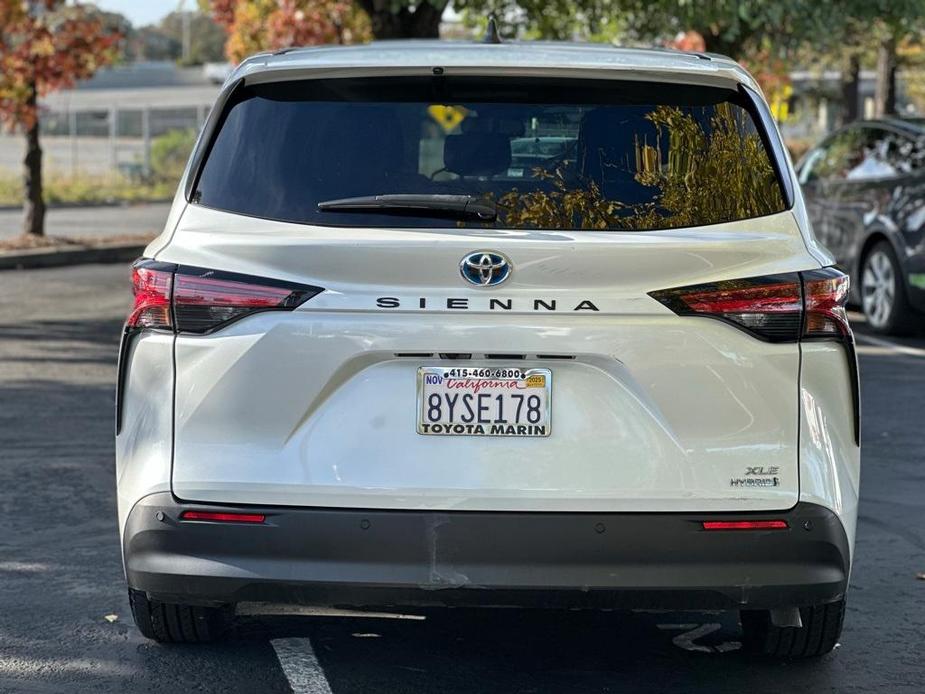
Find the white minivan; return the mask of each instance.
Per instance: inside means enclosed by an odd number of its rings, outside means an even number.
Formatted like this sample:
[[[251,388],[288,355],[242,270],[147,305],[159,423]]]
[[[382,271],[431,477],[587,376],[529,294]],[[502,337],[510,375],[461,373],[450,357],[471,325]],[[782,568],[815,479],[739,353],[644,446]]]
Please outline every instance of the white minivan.
[[[812,235],[795,175],[757,84],[740,66],[722,56],[569,44],[398,42],[266,52],[243,62],[228,79],[195,147],[164,231],[133,267],[135,305],[126,323],[119,370],[116,440],[119,512],[126,575],[136,622],[144,636],[167,642],[203,641],[220,634],[240,602],[407,610],[442,606],[739,610],[746,644],[768,655],[803,658],[831,651],[841,630],[854,541],[859,479],[859,393],[853,338],[843,310],[849,282]]]

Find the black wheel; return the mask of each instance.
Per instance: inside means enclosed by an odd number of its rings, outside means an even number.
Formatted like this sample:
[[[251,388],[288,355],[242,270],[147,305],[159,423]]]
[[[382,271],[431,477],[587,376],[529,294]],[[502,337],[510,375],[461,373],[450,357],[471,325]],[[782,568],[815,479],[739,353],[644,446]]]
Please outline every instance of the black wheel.
[[[881,334],[901,335],[913,332],[916,326],[916,311],[908,304],[901,266],[891,245],[886,241],[879,241],[869,250],[862,263],[860,283],[861,307],[871,329]]]
[[[134,620],[140,632],[147,638],[163,643],[199,643],[208,642],[220,637],[227,628],[231,612],[227,609],[167,603],[149,599],[145,592],[129,589],[129,599]]]
[[[802,627],[777,627],[771,623],[769,610],[741,611],[744,647],[751,652],[769,657],[794,659],[818,657],[830,652],[836,645],[841,634],[845,611],[845,600],[809,607],[800,608]]]

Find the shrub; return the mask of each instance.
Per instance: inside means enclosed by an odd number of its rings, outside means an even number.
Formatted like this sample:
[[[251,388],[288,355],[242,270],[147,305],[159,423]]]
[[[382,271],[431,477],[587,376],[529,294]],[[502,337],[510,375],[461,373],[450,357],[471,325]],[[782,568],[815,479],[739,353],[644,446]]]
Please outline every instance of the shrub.
[[[176,184],[183,172],[196,139],[196,132],[192,129],[176,129],[154,138],[151,145],[151,178],[155,181]]]

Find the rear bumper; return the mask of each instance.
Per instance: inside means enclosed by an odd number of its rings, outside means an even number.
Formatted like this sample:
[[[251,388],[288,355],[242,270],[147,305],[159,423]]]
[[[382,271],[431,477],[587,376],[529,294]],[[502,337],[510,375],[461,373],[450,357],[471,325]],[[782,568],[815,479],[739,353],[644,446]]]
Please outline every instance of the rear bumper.
[[[146,496],[131,510],[124,533],[124,554],[129,585],[158,599],[194,603],[275,602],[347,607],[484,606],[716,609],[791,607],[829,602],[844,596],[849,570],[849,549],[845,531],[834,513],[818,505],[802,503],[785,512],[735,514],[446,512],[303,508],[241,508],[179,503],[168,492]],[[242,511],[267,514],[266,524],[256,525],[178,521],[185,509]],[[767,531],[703,531],[701,520],[787,519],[790,529]]]

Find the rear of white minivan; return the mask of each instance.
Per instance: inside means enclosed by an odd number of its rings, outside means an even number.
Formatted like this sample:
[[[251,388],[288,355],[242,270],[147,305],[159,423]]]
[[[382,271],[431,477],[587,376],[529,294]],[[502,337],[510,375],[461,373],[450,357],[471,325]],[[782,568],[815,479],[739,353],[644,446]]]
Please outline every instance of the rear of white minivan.
[[[169,230],[134,267],[136,306],[127,322],[120,368],[117,449],[123,550],[136,619],[145,634],[166,641],[201,641],[240,602],[278,602],[361,607],[477,606],[739,608],[750,639],[764,651],[793,657],[828,651],[838,634],[851,558],[857,497],[858,397],[852,338],[843,309],[848,280],[814,250],[789,164],[761,98],[745,85],[658,84],[630,79],[450,74],[242,79],[228,88],[191,162]]]

